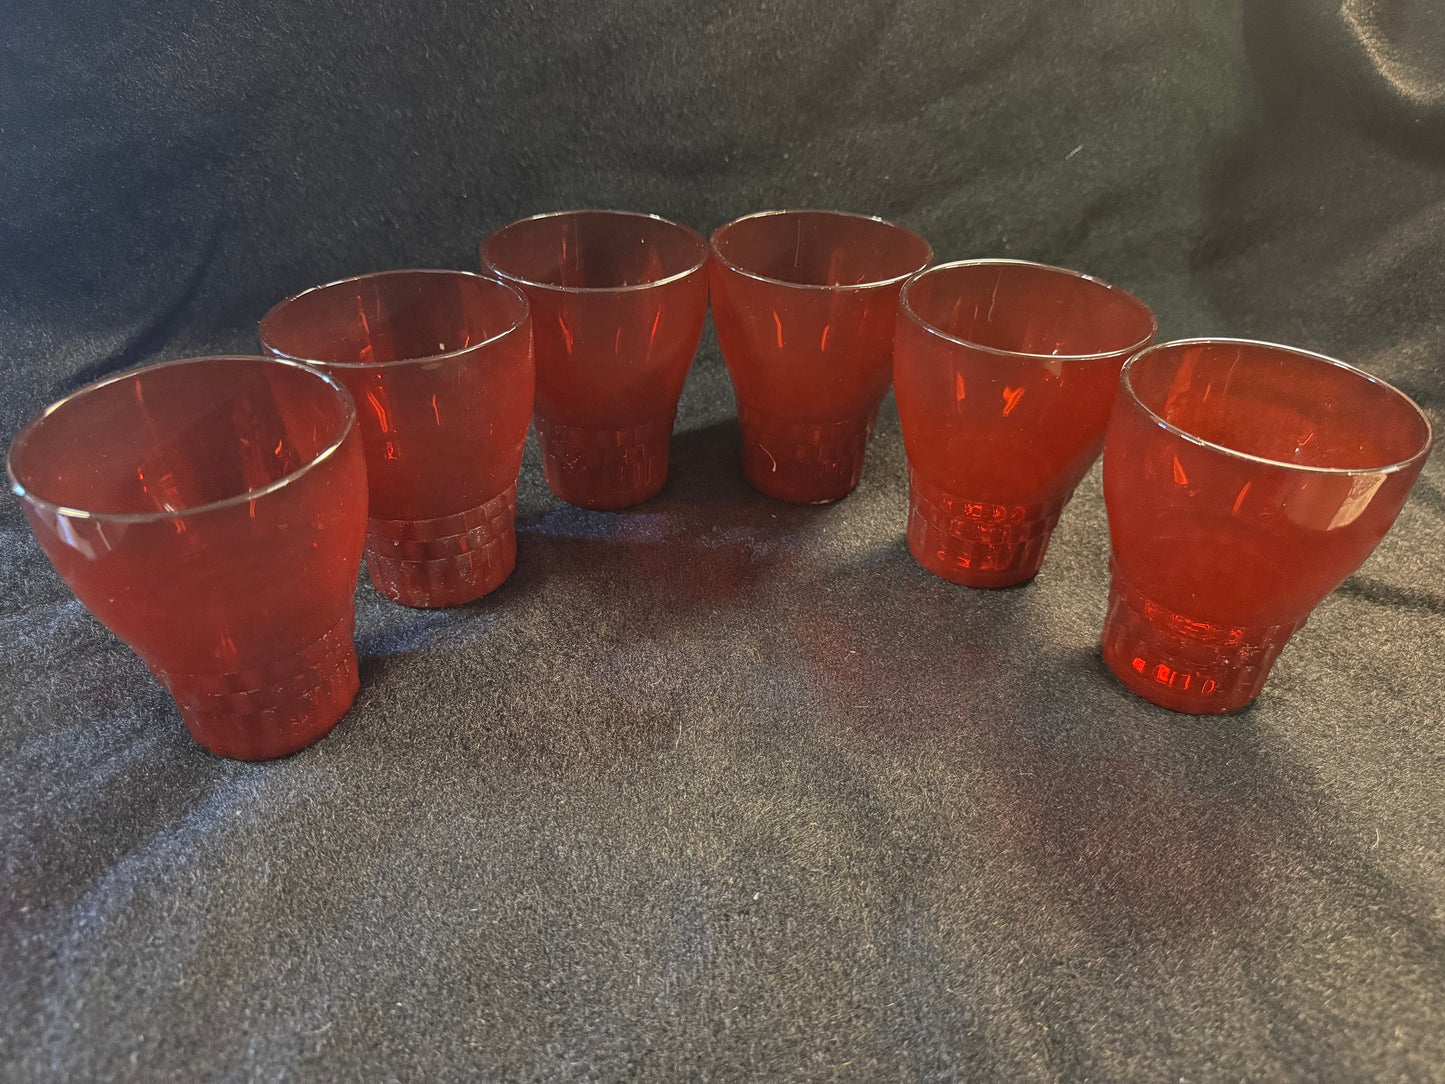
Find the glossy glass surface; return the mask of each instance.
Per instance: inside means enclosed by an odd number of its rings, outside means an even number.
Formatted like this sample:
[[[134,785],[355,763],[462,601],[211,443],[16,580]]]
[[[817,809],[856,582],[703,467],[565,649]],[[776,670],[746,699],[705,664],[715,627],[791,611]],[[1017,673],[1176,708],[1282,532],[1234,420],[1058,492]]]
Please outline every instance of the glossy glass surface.
[[[706,244],[693,229],[653,216],[616,211],[578,211],[544,215],[517,221],[492,233],[480,246],[482,266],[523,290],[531,304],[537,363],[536,424],[546,477],[552,492],[567,502],[589,508],[624,508],[653,496],[666,481],[671,437],[679,396],[700,340],[707,304]]]
[[[385,597],[412,607],[442,607],[473,601],[500,586],[516,566],[515,493],[533,401],[533,358],[527,300],[506,284],[468,272],[405,270],[377,273],[317,287],[280,303],[261,321],[260,338],[268,353],[313,363],[346,384],[356,402],[369,475],[370,509],[366,556],[372,582]]]
[[[1072,271],[1020,261],[980,260],[943,265],[918,275],[905,285],[899,309],[894,373],[896,398],[910,469],[909,548],[922,567],[953,582],[975,587],[1006,587],[1025,582],[1038,572],[1062,508],[1100,451],[1120,369],[1127,358],[1151,342],[1157,325],[1148,307],[1124,290]]]
[[[833,211],[795,210],[752,214],[722,226],[712,235],[710,270],[714,323],[738,403],[744,473],[752,485],[771,497],[801,503],[825,503],[843,498],[858,484],[876,414],[891,379],[895,311],[902,282],[931,261],[931,248],[919,234],[876,218]]]
[[[92,613],[138,654],[172,694],[195,740],[219,755],[257,760],[292,753],[324,736],[350,707],[358,688],[352,608],[367,518],[365,467],[351,399],[333,380],[299,365],[260,358],[191,358],[128,372],[88,386],[50,407],[16,436],[7,461],[8,477],[36,537],[65,582]]]
[[[1216,713],[1244,707],[1258,695],[1278,653],[1318,603],[1366,559],[1393,523],[1425,461],[1432,440],[1428,420],[1412,401],[1388,385],[1337,361],[1291,348],[1245,341],[1197,340],[1162,345],[1137,356],[1125,368],[1106,440],[1104,484],[1113,554],[1110,605],[1103,636],[1104,659],[1123,683],[1144,698],[1179,712]]]

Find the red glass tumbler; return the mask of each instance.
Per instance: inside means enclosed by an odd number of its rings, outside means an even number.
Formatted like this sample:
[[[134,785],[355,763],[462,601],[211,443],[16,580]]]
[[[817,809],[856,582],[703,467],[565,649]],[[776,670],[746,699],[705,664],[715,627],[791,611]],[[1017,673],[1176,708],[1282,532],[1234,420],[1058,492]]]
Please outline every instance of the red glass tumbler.
[[[606,209],[544,214],[514,222],[495,231],[479,246],[483,267],[523,290],[532,306],[537,365],[535,422],[548,486],[556,496],[572,504],[593,509],[623,509],[655,495],[667,479],[671,436],[679,397],[701,337],[707,302],[706,244],[693,229],[655,216]]]
[[[1318,603],[1364,561],[1391,527],[1424,464],[1433,437],[1428,419],[1410,399],[1386,383],[1336,360],[1284,346],[1237,340],[1193,340],[1165,344],[1139,354],[1125,366],[1105,445],[1104,486],[1112,547],[1112,584],[1102,643],[1105,662],[1130,690],[1157,704],[1183,713],[1210,714],[1243,708],[1258,696],[1280,650]]]
[[[300,750],[326,734],[349,708],[358,690],[353,601],[365,531],[367,478],[352,400],[337,383],[317,371],[290,362],[248,357],[218,357],[168,362],[120,374],[87,386],[54,404],[19,433],[10,450],[6,470],[34,534],[64,581],[92,613],[135,651],[172,695],[195,741],[219,755],[245,759],[267,759]]]
[[[371,504],[365,557],[374,587],[387,598],[412,607],[444,607],[472,601],[499,587],[514,570],[516,489],[533,400],[533,358],[527,300],[508,285],[467,271],[401,270],[370,274],[310,289],[275,306],[260,322],[260,340],[269,353],[319,366],[346,385],[356,400],[368,471]]]
[[[748,215],[720,227],[711,237],[711,286],[714,323],[737,400],[745,477],[757,490],[775,498],[800,503],[827,503],[844,497],[858,485],[878,408],[891,382],[895,315],[901,284],[931,261],[932,249],[918,233],[874,217],[824,210],[785,210]]]
[[[1038,572],[1060,513],[1101,449],[1120,370],[1127,358],[1152,342],[1157,325],[1148,307],[1126,291],[1077,272],[1022,261],[976,260],[943,265],[920,273],[904,286],[899,311],[893,380],[910,472],[909,549],[923,568],[953,582],[980,588],[1002,588],[1025,582]]]

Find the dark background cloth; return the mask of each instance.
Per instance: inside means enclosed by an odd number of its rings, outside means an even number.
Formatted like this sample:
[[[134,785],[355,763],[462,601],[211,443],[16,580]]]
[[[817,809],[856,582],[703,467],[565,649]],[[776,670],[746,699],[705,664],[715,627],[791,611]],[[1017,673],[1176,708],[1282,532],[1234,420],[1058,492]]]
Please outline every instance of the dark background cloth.
[[[1065,513],[1041,576],[1012,592],[970,592],[923,573],[905,550],[906,466],[890,399],[858,491],[831,508],[792,507],[757,496],[741,479],[733,398],[710,331],[684,393],[668,486],[627,513],[581,512],[549,496],[533,444],[522,472],[518,569],[493,597],[449,612],[410,612],[358,587],[362,692],[350,716],[314,749],[269,765],[224,762],[194,746],[157,682],[65,591],[7,498],[0,519],[0,1071],[6,1079],[1442,1079],[1445,1071],[1445,464],[1435,456],[1390,537],[1294,639],[1254,708],[1220,720],[1175,716],[1126,694],[1099,662],[1108,542],[1097,467]],[[752,209],[814,205],[875,213],[920,229],[943,259],[1006,255],[1066,265],[1118,282],[1153,304],[1165,338],[1224,333],[1289,342],[1342,357],[1397,383],[1441,423],[1445,278],[1445,9],[1431,0],[908,0],[559,0],[555,3],[10,0],[0,31],[0,438],[79,383],[151,359],[255,348],[255,323],[272,302],[311,284],[395,265],[473,267],[483,233],[521,214],[593,205],[654,211],[706,230]]]

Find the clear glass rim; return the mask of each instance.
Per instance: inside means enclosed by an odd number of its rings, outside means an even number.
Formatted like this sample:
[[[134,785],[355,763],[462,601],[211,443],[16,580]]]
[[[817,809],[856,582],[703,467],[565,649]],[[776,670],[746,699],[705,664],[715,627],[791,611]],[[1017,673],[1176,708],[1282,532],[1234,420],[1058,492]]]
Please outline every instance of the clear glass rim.
[[[911,278],[928,270],[934,254],[931,244],[918,231],[875,215],[819,208],[787,208],[754,212],[733,219],[712,231],[707,249],[718,262],[736,274],[757,281],[792,289],[843,292],[882,288],[905,282]],[[729,259],[719,249],[719,240],[724,232],[742,223],[763,218],[778,218],[796,215],[810,215],[873,222],[903,234],[910,235],[923,245],[926,257],[920,266],[902,274],[861,283],[840,284],[798,283],[765,275],[748,269]]]
[[[372,369],[439,362],[465,356],[515,333],[528,322],[530,314],[530,305],[525,295],[506,281],[474,272],[450,269],[416,268],[398,268],[357,275],[310,287],[273,305],[262,318],[258,326],[258,337],[264,349],[275,357],[318,367],[358,369]],[[522,303],[521,315],[507,328],[488,338],[454,350],[413,357],[397,358],[382,362],[336,361],[305,357],[282,350],[269,340],[268,327],[285,308],[298,301],[330,290],[383,279],[419,275],[473,281],[501,287]]]
[[[1433,446],[1433,427],[1427,414],[1412,398],[1388,382],[1364,370],[1329,356],[1301,348],[1261,340],[1221,337],[1197,337],[1156,344],[1138,352],[1126,362],[1121,372],[1120,385],[1131,401],[1156,425],[1187,442],[1235,459],[1299,473],[1350,476],[1388,474],[1405,470],[1424,460]],[[1143,402],[1132,383],[1133,370],[1136,364],[1154,354],[1192,346],[1245,346],[1283,353],[1340,369],[1381,388],[1414,411],[1424,427],[1424,437],[1418,449],[1410,455],[1393,463],[1366,467],[1331,467],[1292,463],[1246,452],[1203,438],[1168,421]]]
[[[1133,293],[1107,281],[1085,273],[1044,263],[1008,258],[985,258],[954,261],[923,269],[909,278],[900,293],[900,307],[914,323],[929,334],[954,344],[1001,357],[1051,361],[1103,361],[1123,356],[1130,357],[1150,346],[1158,332],[1158,320],[1150,307]],[[1082,354],[1044,354],[993,347],[948,333],[923,317],[912,305],[909,292],[914,283],[930,275],[960,268],[984,266],[1010,266],[1042,271],[1090,283],[1128,301],[1148,317],[1150,329],[1147,335],[1132,343],[1119,348]]]
[[[541,213],[514,220],[493,230],[484,237],[479,246],[480,260],[488,270],[509,284],[516,283],[530,288],[574,295],[600,295],[635,292],[656,288],[685,279],[706,267],[709,246],[700,233],[691,227],[656,214],[609,208],[581,208]],[[583,216],[597,216],[644,219],[652,221],[679,232],[695,242],[701,254],[699,259],[685,269],[649,282],[612,286],[576,287],[534,280],[502,270],[490,258],[488,249],[492,241],[508,230],[544,220]]]
[[[25,503],[66,518],[121,523],[163,522],[245,504],[288,486],[334,455],[356,427],[357,416],[353,399],[340,382],[320,369],[292,359],[252,355],[202,355],[160,362],[122,371],[84,385],[49,405],[21,429],[12,442],[6,457],[6,474],[12,493]],[[48,499],[28,489],[20,480],[15,469],[15,454],[49,417],[80,399],[112,384],[163,369],[216,362],[246,362],[280,366],[298,370],[329,385],[339,396],[343,409],[342,425],[335,439],[300,467],[265,485],[220,499],[179,509],[132,513],[117,513],[86,510]]]

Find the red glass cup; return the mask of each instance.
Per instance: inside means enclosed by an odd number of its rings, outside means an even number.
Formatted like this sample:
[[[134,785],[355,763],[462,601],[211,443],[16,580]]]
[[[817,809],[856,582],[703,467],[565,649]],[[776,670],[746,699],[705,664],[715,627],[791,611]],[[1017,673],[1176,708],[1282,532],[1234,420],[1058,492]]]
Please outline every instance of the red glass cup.
[[[700,341],[707,303],[706,244],[693,229],[655,216],[611,210],[588,210],[540,215],[514,222],[493,232],[479,246],[483,267],[524,291],[532,307],[537,369],[535,422],[547,482],[554,495],[572,504],[593,509],[617,509],[634,505],[656,494],[667,479],[671,437],[680,393]]]
[[[1126,364],[1106,437],[1104,487],[1112,548],[1110,601],[1102,638],[1104,660],[1125,686],[1151,702],[1181,712],[1209,715],[1245,707],[1257,697],[1279,652],[1317,604],[1365,560],[1393,524],[1425,462],[1432,440],[1430,421],[1410,399],[1379,379],[1333,359],[1289,347],[1238,340],[1190,340],[1156,346]]]
[[[910,473],[909,548],[920,566],[952,582],[980,588],[1002,588],[1025,582],[1039,571],[1053,530],[1076,485],[1100,453],[1120,370],[1127,358],[1152,342],[1158,324],[1147,306],[1126,291],[1077,272],[1022,261],[976,260],[941,265],[919,274],[904,285],[897,317],[894,382]]]
[[[403,270],[376,273],[315,287],[278,304],[261,320],[260,340],[268,353],[317,365],[346,385],[356,401],[371,493],[365,558],[373,584],[385,597],[411,607],[445,607],[472,601],[499,587],[514,570],[516,488],[533,401],[533,357],[527,299],[506,284],[467,271]]]
[[[932,249],[918,233],[874,217],[823,210],[787,210],[751,214],[720,227],[711,238],[711,297],[716,334],[737,396],[744,473],[751,485],[768,496],[797,503],[827,503],[844,497],[858,485],[877,412],[891,380],[895,313],[903,281],[932,261]]]
[[[352,400],[336,382],[314,370],[288,362],[247,356],[172,361],[120,374],[85,387],[51,406],[19,433],[9,451],[7,473],[35,536],[64,581],[95,616],[135,651],[172,695],[195,741],[221,756],[261,760],[294,752],[323,737],[348,710],[358,690],[353,601],[365,531],[367,478]]]

